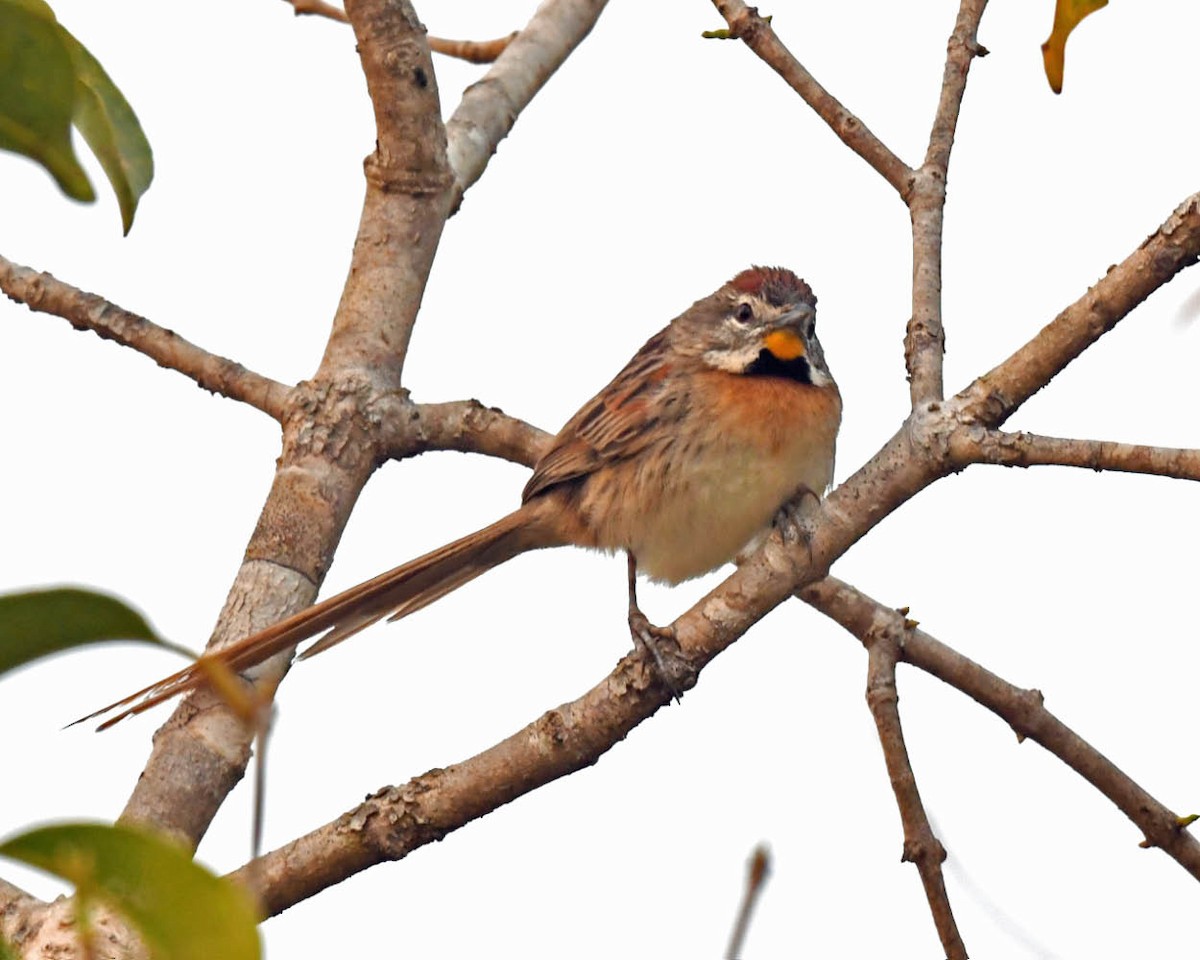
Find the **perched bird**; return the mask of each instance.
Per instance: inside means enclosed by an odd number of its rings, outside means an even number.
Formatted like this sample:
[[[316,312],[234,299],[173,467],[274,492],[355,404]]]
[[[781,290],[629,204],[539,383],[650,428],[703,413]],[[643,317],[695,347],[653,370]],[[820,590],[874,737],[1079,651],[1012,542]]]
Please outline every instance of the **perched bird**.
[[[448,594],[493,567],[525,551],[568,544],[628,553],[630,628],[650,648],[653,630],[636,606],[635,572],[673,584],[705,573],[729,561],[767,527],[779,509],[799,493],[820,497],[831,482],[842,403],[815,332],[815,297],[809,285],[787,269],[751,267],[679,315],[636,353],[622,371],[566,423],[538,462],[523,492],[521,507],[491,525],[393,569],[202,658],[193,665],[92,715],[127,707],[104,726],[205,683],[204,661],[218,660],[234,670],[242,670],[319,634],[325,634],[302,655],[307,657],[336,644],[384,617],[399,619]]]

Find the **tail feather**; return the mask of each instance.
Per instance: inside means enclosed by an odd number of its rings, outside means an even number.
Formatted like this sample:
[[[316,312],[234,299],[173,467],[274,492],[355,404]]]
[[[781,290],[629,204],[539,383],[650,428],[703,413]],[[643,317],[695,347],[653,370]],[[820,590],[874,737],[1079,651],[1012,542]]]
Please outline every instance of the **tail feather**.
[[[97,729],[106,729],[128,716],[137,714],[205,684],[207,664],[217,660],[234,671],[244,670],[320,634],[325,634],[300,656],[304,660],[342,641],[383,618],[400,619],[455,590],[495,566],[527,550],[560,545],[564,542],[544,519],[547,514],[535,500],[489,526],[358,585],[219,650],[204,655],[199,661],[75,722],[80,723],[119,709]]]

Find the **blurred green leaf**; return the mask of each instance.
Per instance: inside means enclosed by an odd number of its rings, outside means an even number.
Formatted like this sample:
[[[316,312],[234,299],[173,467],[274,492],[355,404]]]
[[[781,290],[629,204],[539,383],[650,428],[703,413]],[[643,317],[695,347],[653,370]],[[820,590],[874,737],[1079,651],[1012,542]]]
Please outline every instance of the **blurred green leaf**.
[[[0,937],[0,960],[20,960],[15,951],[7,942],[3,937]]]
[[[143,641],[177,649],[158,635],[138,612],[114,597],[78,588],[56,588],[43,590],[0,595],[0,674],[37,658],[82,645],[119,639]]]
[[[195,864],[183,849],[159,837],[122,825],[71,823],[33,829],[0,844],[0,855],[43,869],[73,883],[82,896],[101,901],[124,916],[134,926],[154,957],[171,960],[258,960],[261,954],[256,911],[245,890]]]
[[[101,164],[116,194],[121,212],[124,234],[129,233],[138,201],[148,188],[153,176],[153,160],[150,146],[130,105],[95,58],[69,33],[69,32],[59,27],[73,59],[76,82],[76,96],[73,120]]]
[[[68,196],[81,201],[93,201],[95,194],[73,150],[70,131],[76,96],[75,67],[61,30],[50,8],[39,0],[0,0],[0,148],[20,153],[43,164]]]
[[[67,195],[81,201],[93,201],[96,195],[73,149],[70,126],[74,123],[99,160],[117,196],[125,234],[129,232],[139,199],[149,187],[154,172],[150,146],[131,106],[96,59],[56,19],[52,9],[42,0],[0,0],[0,148],[23,154],[44,165]]]

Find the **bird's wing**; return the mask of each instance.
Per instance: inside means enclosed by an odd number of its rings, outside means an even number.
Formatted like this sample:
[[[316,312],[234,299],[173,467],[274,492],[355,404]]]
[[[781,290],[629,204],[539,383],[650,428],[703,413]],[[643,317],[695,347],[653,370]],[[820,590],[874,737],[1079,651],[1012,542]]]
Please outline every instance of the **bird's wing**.
[[[671,361],[663,347],[665,329],[648,341],[613,380],[574,415],[560,431],[547,451],[538,462],[523,492],[524,502],[554,486],[590,474],[604,464],[634,456],[663,434],[657,429],[664,421],[677,419],[682,411],[682,397],[672,401],[663,385],[670,372]]]

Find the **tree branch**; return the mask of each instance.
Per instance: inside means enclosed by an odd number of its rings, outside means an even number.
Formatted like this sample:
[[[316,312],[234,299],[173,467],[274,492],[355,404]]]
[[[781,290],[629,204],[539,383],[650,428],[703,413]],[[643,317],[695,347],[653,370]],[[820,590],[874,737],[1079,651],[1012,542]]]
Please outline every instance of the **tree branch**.
[[[907,751],[899,712],[895,670],[898,658],[902,655],[906,623],[890,619],[877,621],[860,637],[868,653],[868,678],[866,698],[876,724],[890,779],[900,813],[904,834],[902,861],[915,863],[920,876],[940,940],[949,960],[967,960],[967,952],[955,923],[940,865],[946,860],[946,851],[933,832],[923,805]]]
[[[738,960],[742,954],[742,947],[752,914],[770,871],[770,861],[768,848],[760,843],[754,850],[748,867],[743,896],[725,954],[726,960]]]
[[[1120,264],[1110,267],[1105,276],[1022,347],[959,394],[964,422],[974,421],[990,427],[998,427],[1028,399],[1149,296],[1200,257],[1200,192],[1185,199],[1162,225]]]
[[[449,160],[455,176],[453,207],[457,209],[463,194],[479,179],[501,140],[508,135],[521,112],[569,55],[589,33],[605,7],[607,0],[544,0],[532,18],[507,47],[484,77],[465,91],[461,101],[446,125]]]
[[[519,34],[517,30],[505,36],[487,41],[453,40],[431,36],[427,37],[430,47],[433,52],[452,57],[476,64],[493,63]]]
[[[728,24],[731,36],[740,39],[783,79],[817,114],[847,146],[868,163],[903,197],[907,197],[914,171],[905,164],[861,121],[823,87],[815,79],[778,38],[767,19],[759,15],[756,8],[749,7],[741,0],[713,0],[715,7]]]
[[[479,64],[494,62],[517,34],[513,32],[507,36],[487,41],[452,40],[431,36],[426,38],[432,52]],[[286,0],[294,9],[295,15],[316,15],[343,23],[349,23],[349,19],[343,9],[320,0]]]
[[[231,642],[313,602],[358,494],[389,446],[420,449],[420,420],[401,385],[402,366],[430,267],[446,217],[467,183],[478,179],[497,140],[511,127],[512,119],[587,32],[604,4],[598,0],[548,0],[484,79],[468,91],[456,114],[457,182],[449,166],[434,73],[422,26],[407,0],[348,0],[347,5],[376,117],[377,149],[365,162],[367,191],[351,266],[324,357],[314,378],[294,390],[284,416],[284,448],[271,492],[209,646]],[[249,756],[249,735],[207,690],[188,698],[156,736],[153,753],[122,818],[150,824],[194,846],[244,770]],[[253,672],[262,693],[268,696],[287,671],[291,657],[283,653]],[[402,433],[411,422],[414,435],[406,440]]]
[[[855,474],[829,495],[816,518],[809,544],[779,551],[778,542],[769,541],[767,550],[758,553],[675,624],[685,658],[703,664],[703,655],[694,660],[694,650],[723,649],[790,593],[786,586],[818,575],[885,516],[931,482],[963,464],[955,452],[958,438],[979,431],[969,415],[978,409],[981,415],[1003,408],[1008,399],[1002,395],[991,397],[976,384],[954,401],[916,409],[898,433]],[[316,857],[326,879],[345,868],[362,869],[384,856],[377,851],[362,851],[360,841],[337,840],[338,848],[332,855],[323,851],[322,829],[291,846],[268,856],[280,864],[297,856]],[[1082,742],[1046,712],[1035,719],[1015,713],[1011,703],[989,701],[977,686],[959,686],[1015,725],[1022,721],[1029,730],[1047,730],[1039,741],[1053,751],[1070,750],[1069,738]],[[932,639],[914,631],[904,653],[906,659],[947,680],[946,670],[938,674]],[[1122,270],[1139,270],[1140,258],[1149,247],[1154,258],[1173,260],[1167,248],[1184,234],[1171,227],[1162,233],[1177,236],[1175,241],[1144,245],[1109,276],[1120,276]],[[1128,292],[1128,283],[1112,288],[1112,308],[1128,311],[1149,292],[1143,282],[1139,298],[1118,297],[1117,292]],[[1042,333],[1017,354],[1037,359],[1059,341],[1046,339]],[[522,785],[490,784],[485,790],[508,799],[525,790]],[[1166,818],[1143,828],[1156,829],[1155,840],[1162,843],[1164,822],[1176,830],[1174,818],[1160,806]],[[1018,690],[1009,687],[1009,697],[1019,711],[1027,708]],[[607,716],[610,709],[621,712],[626,722],[631,722],[625,704],[614,704],[597,713]],[[1153,283],[1164,284],[1175,272],[1160,268]],[[533,725],[504,744],[534,738]],[[426,784],[416,781],[407,789],[424,797]],[[445,820],[437,822],[439,831],[461,825]],[[513,458],[527,463],[534,451],[528,450]],[[872,600],[858,612],[882,610]],[[946,654],[956,662],[971,663],[948,649]],[[1088,762],[1067,760],[1084,773]],[[527,780],[526,769],[518,762],[514,768],[521,771],[522,784]],[[422,804],[418,819],[427,817],[428,811]],[[469,762],[453,769],[460,773],[468,769]],[[1081,347],[1062,361],[1063,365],[1080,352]],[[493,413],[498,422],[505,422],[504,414]],[[810,588],[804,592],[804,599],[811,601]],[[334,833],[335,823],[323,830]],[[1007,383],[1002,376],[991,383]],[[465,415],[469,406],[456,408]],[[585,760],[592,763],[600,751]],[[1112,768],[1116,779],[1124,775]],[[580,700],[570,706],[580,710]],[[412,847],[404,846],[400,857]],[[486,767],[490,773],[498,764]]]
[[[368,186],[349,272],[324,357],[314,379],[294,389],[284,420],[283,450],[271,491],[209,646],[231,642],[311,603],[333,557],[340,535],[362,488],[382,457],[379,442],[382,422],[405,422],[401,369],[429,271],[449,206],[453,179],[448,166],[436,82],[423,28],[407,0],[349,0],[347,5],[376,117],[376,150],[363,164]],[[122,815],[123,820],[149,824],[194,847],[247,766],[252,736],[208,690],[186,699],[155,737],[153,753]],[[256,669],[255,679],[266,696],[285,675],[291,657],[284,653]]]
[[[942,258],[944,213],[949,160],[971,60],[985,52],[975,38],[987,0],[962,0],[954,28],[949,40],[940,96],[923,166],[913,175],[911,193],[907,196],[912,222],[913,248],[912,315],[906,330],[905,357],[910,383],[910,396],[913,407],[944,397],[943,368],[945,337],[942,312]]]
[[[411,427],[389,453],[392,457],[402,458],[434,450],[452,450],[462,452],[486,454],[531,467],[552,438],[551,434],[494,408],[485,407],[477,400],[473,400],[414,405]]]
[[[674,624],[686,657],[692,658],[691,643],[700,651],[720,651],[803,584],[824,575],[830,564],[895,508],[941,476],[963,465],[953,457],[955,432],[974,429],[1011,407],[1019,391],[1003,392],[1010,382],[1030,384],[1035,371],[1057,371],[1109,327],[1092,330],[1069,309],[1010,359],[952,401],[916,409],[898,432],[874,457],[827,498],[815,520],[810,541],[781,549],[773,540],[697,606]],[[1188,228],[1195,203],[1181,208],[1162,230],[1101,281],[1109,308],[1110,328],[1119,310],[1127,311],[1196,256],[1188,244],[1200,246],[1200,214],[1195,215],[1197,230]],[[700,653],[698,663],[716,654]]]
[[[246,865],[229,876],[255,892],[265,915],[271,916],[375,864],[400,858],[546,783],[590,765],[670,699],[671,694],[656,681],[653,667],[645,664],[637,654],[623,658],[609,676],[579,699],[549,711],[516,733],[470,759],[414,778],[403,786],[384,788],[335,820]]]
[[[93,903],[89,916],[91,931],[91,945],[81,943],[81,928],[76,915],[76,899],[61,897],[45,903],[0,880],[0,938],[18,949],[18,957],[64,960],[75,957],[91,958],[97,955],[97,945],[105,958],[111,957],[126,960],[150,960],[147,951],[121,917],[102,905]]]
[[[252,371],[233,361],[208,352],[184,339],[174,332],[115,305],[94,294],[82,291],[53,277],[12,262],[0,255],[0,289],[13,301],[23,303],[33,311],[60,316],[78,330],[91,330],[99,336],[129,347],[151,358],[162,367],[180,372],[208,391],[249,404],[278,420],[282,419],[290,388]]]
[[[35,932],[39,913],[44,906],[42,902],[9,882],[0,878],[0,940],[19,946],[29,936]]]
[[[369,370],[373,388],[383,392],[399,389],[402,366],[451,200],[453,177],[447,158],[446,136],[431,56],[424,37],[424,29],[410,3],[403,0],[350,0],[346,9],[351,18],[376,121],[377,147],[364,163],[367,191],[349,272],[317,379],[355,370]]]
[[[973,462],[1025,467],[1040,465],[1054,465],[1154,475],[1200,482],[1200,449],[1158,447],[1098,440],[1054,438],[1022,432],[1012,433],[995,430],[987,430],[980,433],[964,431],[956,435],[954,446],[957,457]]]
[[[904,661],[920,668],[967,695],[1006,721],[1021,739],[1031,738],[1072,768],[1113,803],[1144,832],[1147,846],[1158,846],[1193,876],[1200,880],[1200,844],[1180,823],[1179,817],[1153,797],[1104,756],[1044,708],[1041,691],[1019,689],[915,627],[906,630],[901,655]],[[895,630],[905,630],[904,615],[884,606],[850,585],[831,577],[801,589],[799,596],[861,639],[884,623]]]
[[[314,15],[324,17],[342,23],[349,23],[348,18],[343,10],[321,0],[284,0],[293,7],[295,16],[308,15]]]
[[[335,820],[237,870],[231,877],[255,892],[267,916],[275,914],[375,864],[400,858],[546,783],[591,765],[674,696],[640,652],[625,656],[608,676],[579,699],[549,711],[521,730],[468,760],[419,776],[402,786],[386,788]],[[788,597],[799,573],[792,555],[808,557],[808,550],[800,545],[786,550],[775,536],[726,580],[672,624],[680,654],[673,660],[684,670],[679,686],[690,689],[701,670],[767,612]]]
[[[988,0],[962,0],[953,30],[947,45],[947,58],[944,66],[942,86],[925,159],[925,165],[943,172],[947,171],[968,74],[971,64],[976,57],[986,56],[988,51],[977,42],[978,29]]]
[[[398,859],[539,786],[591,764],[672,697],[664,685],[636,653],[621,660],[614,671],[581,698],[550,711],[514,735],[470,759],[385,790],[326,825],[238,870],[233,876],[256,892],[269,916],[377,863]],[[831,556],[839,555],[867,529],[937,475],[924,457],[902,454],[911,437],[903,430],[880,454],[831,495],[814,521],[811,540],[786,544],[775,534],[736,571],[671,625],[680,654],[671,660],[682,668],[675,680],[680,688],[689,689],[703,667],[803,584],[823,575]]]

